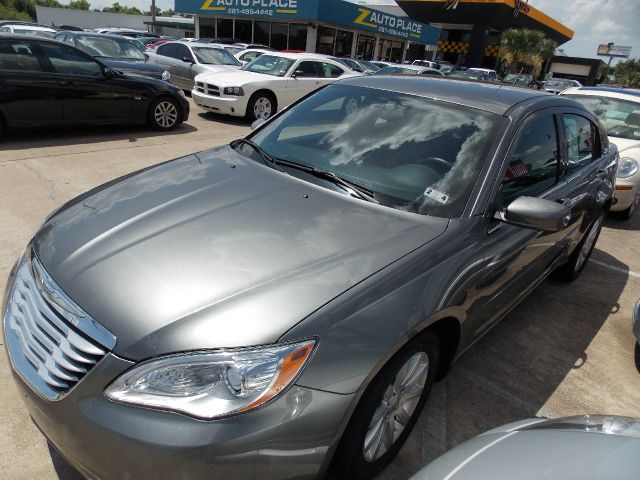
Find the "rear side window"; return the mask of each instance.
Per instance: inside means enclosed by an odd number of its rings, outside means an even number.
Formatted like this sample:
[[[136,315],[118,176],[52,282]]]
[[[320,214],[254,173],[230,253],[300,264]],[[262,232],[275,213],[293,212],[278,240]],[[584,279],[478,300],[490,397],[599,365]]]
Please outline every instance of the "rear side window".
[[[322,72],[324,77],[327,78],[338,78],[344,73],[342,69],[334,65],[327,63],[322,63]],[[361,68],[360,71],[362,70]]]
[[[29,43],[21,42],[0,42],[0,69],[39,72],[43,71],[41,66]]]
[[[99,77],[103,75],[100,65],[94,61],[89,57],[74,49],[59,45],[43,43],[40,47],[45,55],[48,57],[57,73],[65,75],[78,75],[95,77]]]
[[[510,162],[504,177],[502,190],[504,206],[521,196],[528,196],[537,197],[556,184],[558,175],[558,140],[553,116],[549,115],[535,120],[528,124],[520,134],[514,151],[510,158]]]
[[[566,114],[562,116],[562,122],[565,134],[565,150],[567,161],[567,173],[571,173],[590,163],[594,158],[596,139],[596,130],[592,123],[584,117],[578,115]]]

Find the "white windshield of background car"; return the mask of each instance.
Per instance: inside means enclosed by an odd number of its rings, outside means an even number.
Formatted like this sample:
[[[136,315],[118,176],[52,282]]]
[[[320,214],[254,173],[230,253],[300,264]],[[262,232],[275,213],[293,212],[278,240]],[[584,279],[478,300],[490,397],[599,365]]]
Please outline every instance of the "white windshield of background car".
[[[549,80],[545,82],[545,87],[551,88],[562,89],[567,89],[575,86],[574,82]]]
[[[293,60],[286,58],[265,54],[257,58],[245,66],[242,70],[258,73],[266,74],[281,77],[285,75],[294,62]]]
[[[242,64],[238,60],[225,49],[217,48],[197,47],[193,47],[192,50],[200,64],[224,65],[239,66]]]
[[[144,61],[147,58],[133,42],[125,40],[117,40],[108,38],[88,37],[78,37],[78,45],[80,49],[92,56],[102,58]]]
[[[373,192],[376,199],[385,205],[404,210],[430,215],[453,217],[461,215],[482,167],[501,116],[484,111],[431,100],[421,97],[367,88],[333,85],[318,92],[289,110],[253,135],[251,139],[273,157],[301,163],[332,172]],[[242,148],[242,153],[255,158],[249,149]]]
[[[567,95],[567,97],[573,98],[584,105],[598,116],[609,136],[634,140],[640,140],[640,97],[638,102],[629,101],[607,97],[590,96],[580,95]]]

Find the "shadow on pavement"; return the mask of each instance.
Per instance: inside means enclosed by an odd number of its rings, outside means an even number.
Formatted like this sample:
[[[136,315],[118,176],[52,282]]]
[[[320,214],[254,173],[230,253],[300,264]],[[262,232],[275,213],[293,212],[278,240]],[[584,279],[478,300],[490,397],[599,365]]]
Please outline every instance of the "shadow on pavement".
[[[607,217],[604,226],[613,229],[618,230],[635,231],[640,230],[640,210],[637,210],[630,220],[623,220],[616,216],[615,213],[610,213]]]
[[[48,448],[52,463],[59,480],[85,480],[85,477],[76,470],[59,454],[55,448],[48,444]]]
[[[602,251],[596,250],[593,255],[600,261],[616,268],[618,273],[612,275],[610,270],[593,262],[588,264],[581,277],[572,283],[564,283],[551,279],[546,280],[492,330],[467,351],[452,367],[445,380],[435,385],[424,411],[407,443],[397,458],[377,479],[406,479],[449,449],[485,431],[510,422],[536,416],[557,388],[572,370],[582,368],[589,360],[586,350],[611,313],[619,309],[618,301],[628,280],[628,266]],[[558,416],[546,407],[541,414]],[[640,353],[636,349],[636,362]]]
[[[246,127],[251,125],[251,123],[243,117],[236,117],[228,115],[217,114],[212,112],[202,110],[197,113],[202,119],[209,121],[213,121],[227,125],[234,126]]]
[[[37,130],[37,134],[32,130],[16,130],[8,133],[2,145],[2,150],[18,150],[76,145],[91,144],[110,141],[127,140],[132,143],[144,138],[164,136],[174,136],[183,135],[198,131],[194,126],[186,123],[179,126],[174,130],[167,132],[153,130],[144,125],[116,125],[94,126],[55,127]]]

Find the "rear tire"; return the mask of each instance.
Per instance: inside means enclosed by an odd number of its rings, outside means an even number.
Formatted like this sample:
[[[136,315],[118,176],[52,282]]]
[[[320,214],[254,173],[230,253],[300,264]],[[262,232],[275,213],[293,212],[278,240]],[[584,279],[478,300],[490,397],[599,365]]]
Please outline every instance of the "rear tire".
[[[277,102],[275,96],[268,92],[256,92],[250,99],[247,105],[246,117],[251,123],[259,119],[264,119],[266,120],[272,117],[277,111]]]
[[[162,97],[153,101],[149,109],[147,117],[147,122],[150,127],[156,130],[163,131],[169,131],[175,129],[182,119],[182,111],[177,101],[169,97]]]
[[[589,228],[578,245],[565,264],[557,268],[554,272],[554,276],[560,280],[570,282],[578,278],[586,266],[599,237],[604,219],[604,213],[600,215]]]
[[[382,471],[395,457],[407,439],[419,417],[437,374],[440,351],[439,338],[431,331],[417,337],[400,350],[383,368],[369,385],[362,397],[342,437],[333,460],[332,469],[337,476],[342,479],[364,480],[372,477]]]

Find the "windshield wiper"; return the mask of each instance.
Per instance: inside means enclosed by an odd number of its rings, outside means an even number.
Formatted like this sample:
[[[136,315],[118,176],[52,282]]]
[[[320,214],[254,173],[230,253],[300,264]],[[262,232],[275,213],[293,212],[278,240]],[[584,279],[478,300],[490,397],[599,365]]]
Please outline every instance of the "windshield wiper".
[[[380,202],[374,198],[374,195],[372,191],[362,186],[341,177],[332,172],[320,169],[304,164],[277,158],[272,160],[276,163],[275,164],[303,171],[319,178],[322,178],[342,187],[348,191],[352,192],[358,197],[372,203],[380,204]]]
[[[241,138],[233,141],[230,144],[231,147],[235,149],[237,147],[242,144],[247,145],[256,151],[260,156],[265,164],[266,165],[272,168],[279,170],[276,166],[276,161],[264,150],[260,146],[249,140],[245,138]]]

